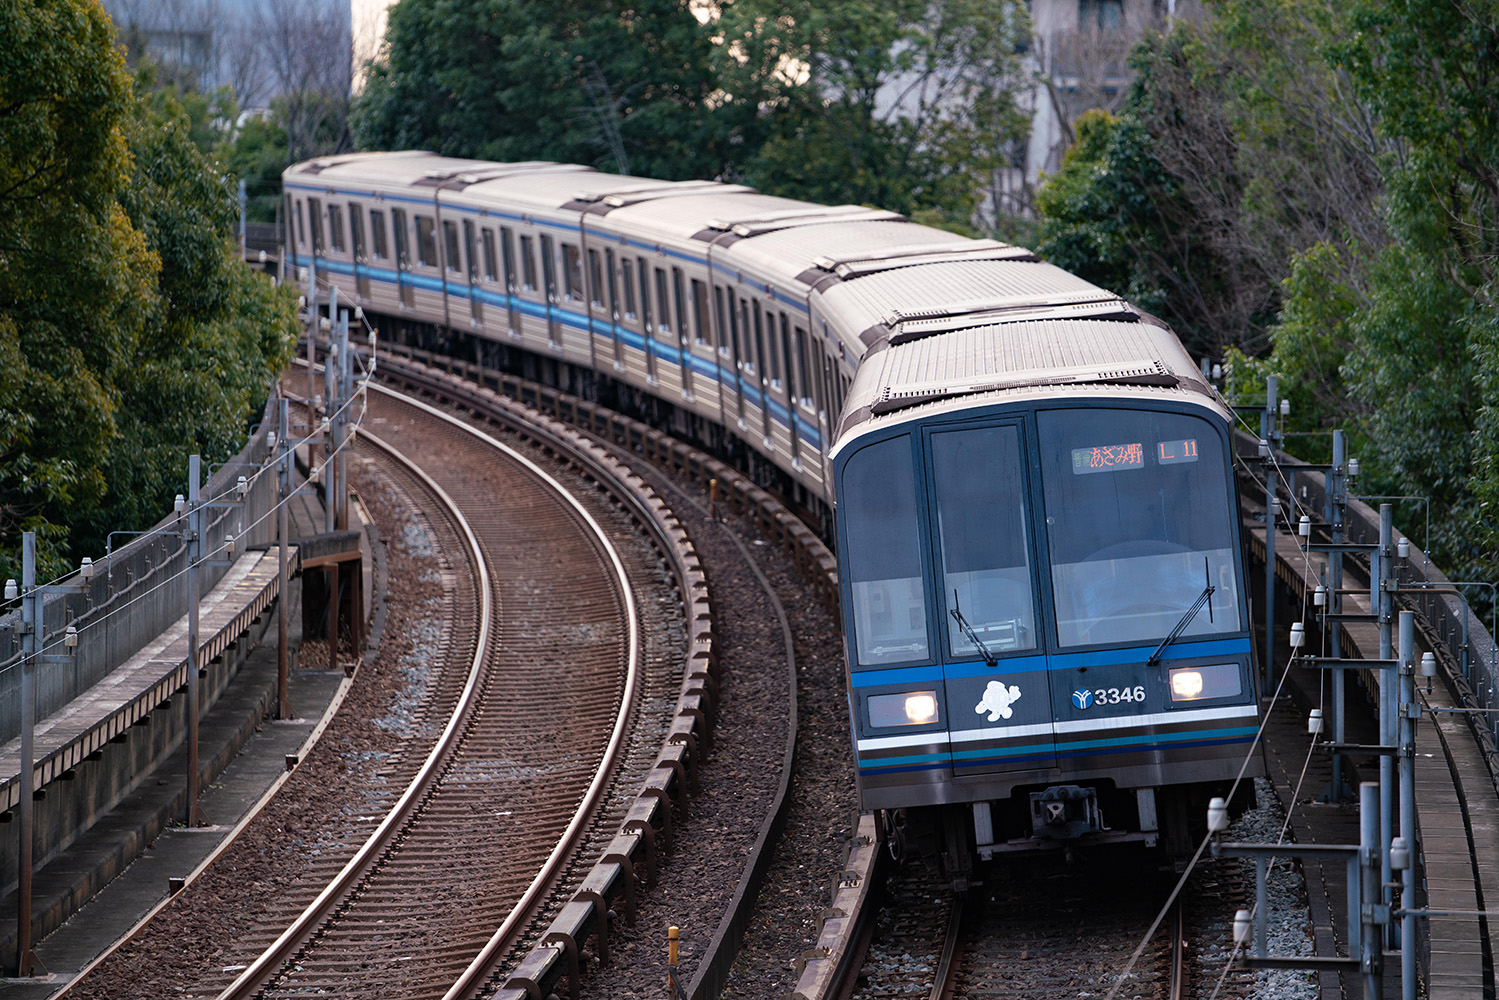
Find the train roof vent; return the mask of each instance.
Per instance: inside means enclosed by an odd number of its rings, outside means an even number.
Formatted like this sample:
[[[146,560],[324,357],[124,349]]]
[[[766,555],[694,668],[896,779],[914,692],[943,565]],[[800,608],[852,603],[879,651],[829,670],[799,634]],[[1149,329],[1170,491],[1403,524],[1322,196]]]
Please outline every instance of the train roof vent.
[[[930,315],[936,310],[893,310],[885,321],[892,330],[890,341],[892,346],[959,329],[1040,319],[1085,319],[1138,321],[1138,313],[1124,300],[1100,290],[1088,290],[1065,296],[1053,296],[1044,301],[1023,300],[1001,305],[988,303],[967,308],[961,305],[944,307],[939,315]]]
[[[1008,372],[998,377],[966,383],[939,383],[911,384],[897,390],[887,385],[871,408],[873,415],[889,413],[946,398],[1009,389],[1056,385],[1105,384],[1175,387],[1181,382],[1161,361],[1140,359],[1126,361],[1104,368],[1095,366]]]
[[[724,194],[755,193],[755,188],[743,185],[729,185],[712,181],[677,182],[668,187],[659,186],[644,190],[613,193],[603,196],[602,200],[611,207],[618,208],[656,199],[709,193]]]
[[[821,256],[813,262],[818,267],[846,279],[898,268],[938,262],[944,263],[977,260],[1000,260],[1033,261],[1038,259],[1032,251],[991,240],[963,240],[947,244],[918,244],[899,246],[842,257]]]
[[[748,219],[713,219],[707,224],[710,229],[729,232],[741,237],[748,237],[795,227],[823,222],[868,221],[906,221],[906,217],[898,213],[855,205],[827,206],[807,205],[776,212],[768,212]]]

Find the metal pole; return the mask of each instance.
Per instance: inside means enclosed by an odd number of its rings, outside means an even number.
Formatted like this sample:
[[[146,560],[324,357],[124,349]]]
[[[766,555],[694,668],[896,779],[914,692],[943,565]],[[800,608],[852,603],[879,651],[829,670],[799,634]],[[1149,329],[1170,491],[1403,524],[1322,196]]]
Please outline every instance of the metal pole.
[[[187,580],[188,596],[188,703],[186,708],[188,737],[187,812],[186,823],[189,828],[199,826],[198,796],[199,790],[198,755],[200,646],[199,641],[199,619],[200,583],[197,569],[203,553],[204,511],[200,501],[200,455],[194,454],[189,459],[189,534]]]
[[[1334,615],[1342,612],[1340,591],[1342,586],[1342,552],[1335,549],[1345,539],[1346,491],[1344,472],[1346,457],[1344,433],[1335,429],[1333,437],[1333,470],[1331,474],[1330,507],[1334,551],[1329,554],[1329,597],[1326,609]],[[1333,686],[1334,738],[1339,745],[1346,743],[1346,699],[1345,678],[1343,672],[1334,670],[1331,682]],[[1335,753],[1332,760],[1333,792],[1330,802],[1343,801],[1343,755]],[[1335,626],[1333,632],[1334,649],[1331,655],[1341,656],[1340,627]]]
[[[324,363],[325,403],[325,413],[328,417],[329,424],[324,443],[325,450],[324,471],[325,530],[331,532],[337,529],[337,475],[335,425],[341,406],[335,361],[330,352]],[[330,322],[337,322],[338,290],[336,285],[330,288],[329,307]],[[330,344],[336,348],[338,339],[330,334]]]
[[[1401,900],[1400,944],[1403,1000],[1416,1000],[1417,964],[1415,954],[1416,931],[1413,910],[1415,905],[1416,807],[1414,785],[1414,758],[1415,722],[1412,713],[1416,706],[1414,672],[1414,612],[1402,611],[1399,616],[1399,747],[1398,766],[1399,770],[1400,834],[1405,841],[1410,859],[1401,874]]]
[[[33,969],[31,932],[33,875],[34,819],[34,759],[35,673],[43,625],[41,600],[36,588],[36,534],[26,531],[23,535],[22,600],[22,648],[23,654],[21,695],[22,737],[19,797],[19,869],[17,904],[17,977],[30,977]]]
[[[337,530],[348,530],[348,508],[347,457],[345,447],[348,435],[349,417],[347,404],[352,398],[351,376],[352,368],[349,341],[349,325],[347,313],[339,317],[337,330],[339,347],[338,368],[340,408],[337,420],[336,437],[337,455],[336,459],[338,491],[336,497],[337,510],[336,523]]]
[[[1360,921],[1362,925],[1360,961],[1364,984],[1364,1000],[1383,1000],[1382,968],[1383,958],[1383,938],[1378,917],[1378,908],[1382,895],[1380,890],[1378,861],[1379,847],[1378,813],[1379,788],[1375,783],[1363,782],[1360,786],[1360,859],[1362,890]]]
[[[240,179],[238,186],[239,228],[239,247],[241,260],[245,259],[247,248],[247,224],[247,196],[246,183],[244,179]]]
[[[289,399],[281,398],[278,402],[278,562],[278,665],[277,680],[278,718],[285,720],[294,717],[289,705],[288,588],[289,501],[291,495]]]
[[[1275,682],[1275,603],[1276,565],[1275,544],[1276,524],[1279,504],[1274,457],[1276,439],[1275,424],[1277,409],[1277,376],[1271,375],[1266,378],[1266,402],[1261,423],[1261,436],[1266,445],[1265,468],[1266,508],[1265,617],[1266,624],[1264,677],[1267,691],[1273,691]]]
[[[1371,578],[1377,600],[1374,605],[1378,615],[1381,659],[1392,659],[1394,646],[1392,633],[1391,594],[1388,588],[1393,566],[1392,529],[1393,504],[1384,503],[1380,508],[1380,529],[1377,572],[1371,566]],[[1379,776],[1381,885],[1386,887],[1380,900],[1388,906],[1394,894],[1389,887],[1392,880],[1389,851],[1394,834],[1395,760],[1390,754],[1381,754],[1379,761]],[[1379,706],[1379,731],[1381,745],[1392,746],[1397,743],[1397,723],[1396,716],[1398,677],[1380,675]]]
[[[314,403],[315,389],[314,362],[316,350],[315,346],[318,324],[315,266],[308,269],[306,297],[308,319],[307,340],[307,363],[308,381],[307,400],[309,428],[315,426],[316,416]],[[310,453],[309,462],[315,466],[315,455]]]

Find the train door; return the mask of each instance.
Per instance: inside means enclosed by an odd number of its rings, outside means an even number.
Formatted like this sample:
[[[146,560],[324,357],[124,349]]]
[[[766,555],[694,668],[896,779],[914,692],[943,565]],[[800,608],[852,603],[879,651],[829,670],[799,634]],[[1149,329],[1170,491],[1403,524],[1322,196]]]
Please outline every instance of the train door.
[[[540,234],[540,244],[543,282],[547,306],[548,338],[549,347],[556,348],[560,346],[557,312],[559,297],[557,282],[554,240],[549,234]]]
[[[309,222],[311,232],[313,264],[312,272],[315,276],[318,271],[319,262],[325,255],[324,231],[322,221],[322,208],[320,199],[308,198]]]
[[[623,370],[625,366],[622,341],[619,327],[622,317],[622,310],[619,293],[619,278],[616,271],[616,257],[614,249],[605,249],[605,258],[608,286],[610,326],[609,334],[613,347],[613,365],[616,370]],[[629,288],[627,279],[625,285],[628,299]]]
[[[765,445],[770,446],[773,441],[771,429],[769,364],[764,333],[764,316],[759,300],[754,300],[753,305],[753,322],[754,352],[759,365],[758,380],[762,420],[762,432]]]
[[[658,380],[656,362],[656,351],[654,347],[654,331],[649,274],[649,269],[646,258],[637,258],[637,272],[639,288],[641,316],[643,335],[643,349],[645,353],[648,384],[657,384]]]
[[[479,294],[479,276],[474,225],[471,220],[466,219],[462,221],[463,231],[463,248],[469,287],[472,319],[477,326],[483,326],[483,307]]]
[[[501,251],[508,320],[508,333],[515,338],[521,335],[521,330],[517,299],[517,295],[519,288],[515,258],[514,234],[509,227],[500,227],[500,247]]]
[[[692,353],[688,323],[684,274],[680,268],[672,267],[672,283],[675,327],[680,354],[681,391],[686,398],[693,398],[693,380],[691,368]]]
[[[362,210],[358,203],[350,202],[349,207],[349,219],[350,223],[353,265],[357,293],[361,299],[368,299],[370,290],[368,268],[369,259]]]
[[[783,311],[779,315],[781,354],[781,359],[784,369],[790,439],[793,466],[800,468],[800,447],[798,427],[798,394],[802,386],[798,380],[793,359],[792,346],[788,317]]]
[[[722,286],[716,289],[717,296],[716,303],[719,313],[720,337],[727,329],[729,342],[728,350],[732,368],[732,386],[736,404],[736,418],[738,426],[742,429],[745,424],[745,408],[739,327],[733,290]],[[727,321],[725,317],[725,302],[727,302]]]
[[[1025,436],[1021,421],[929,429],[926,442],[930,463],[934,573],[940,585],[937,604],[945,627],[942,656],[952,766],[955,775],[1048,769],[1056,765],[1055,735],[1049,675],[1038,623],[1039,600]]]
[[[405,210],[392,207],[391,212],[393,233],[397,264],[397,275],[400,303],[404,308],[412,308],[414,300],[414,292],[410,274],[412,266],[406,216]]]

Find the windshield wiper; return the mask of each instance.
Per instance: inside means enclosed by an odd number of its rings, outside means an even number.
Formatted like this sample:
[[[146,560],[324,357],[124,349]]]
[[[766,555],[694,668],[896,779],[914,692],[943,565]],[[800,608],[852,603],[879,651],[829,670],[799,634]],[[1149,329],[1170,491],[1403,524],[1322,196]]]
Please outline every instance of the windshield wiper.
[[[955,587],[954,594],[954,606],[950,613],[962,631],[975,645],[981,653],[987,665],[993,668],[997,663],[997,659],[978,637],[961,612],[958,600],[958,593]]]
[[[1153,666],[1159,663],[1162,653],[1168,645],[1177,639],[1182,632],[1190,623],[1203,605],[1207,604],[1209,608],[1210,622],[1213,621],[1211,598],[1216,589],[1209,581],[1196,600],[1173,629],[1156,649],[1147,661],[1146,666]],[[1207,557],[1204,558],[1205,579],[1210,580]]]

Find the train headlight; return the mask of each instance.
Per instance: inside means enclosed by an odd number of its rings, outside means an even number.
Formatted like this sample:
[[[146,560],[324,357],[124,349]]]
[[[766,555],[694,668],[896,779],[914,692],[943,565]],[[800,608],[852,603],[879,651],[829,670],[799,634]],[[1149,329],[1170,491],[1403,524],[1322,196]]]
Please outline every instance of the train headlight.
[[[870,696],[867,703],[870,725],[877,728],[911,725],[928,725],[938,720],[938,704],[935,691],[911,692]]]
[[[1222,698],[1237,695],[1242,692],[1239,666],[1234,664],[1216,665],[1179,668],[1168,671],[1170,695],[1172,702]]]

